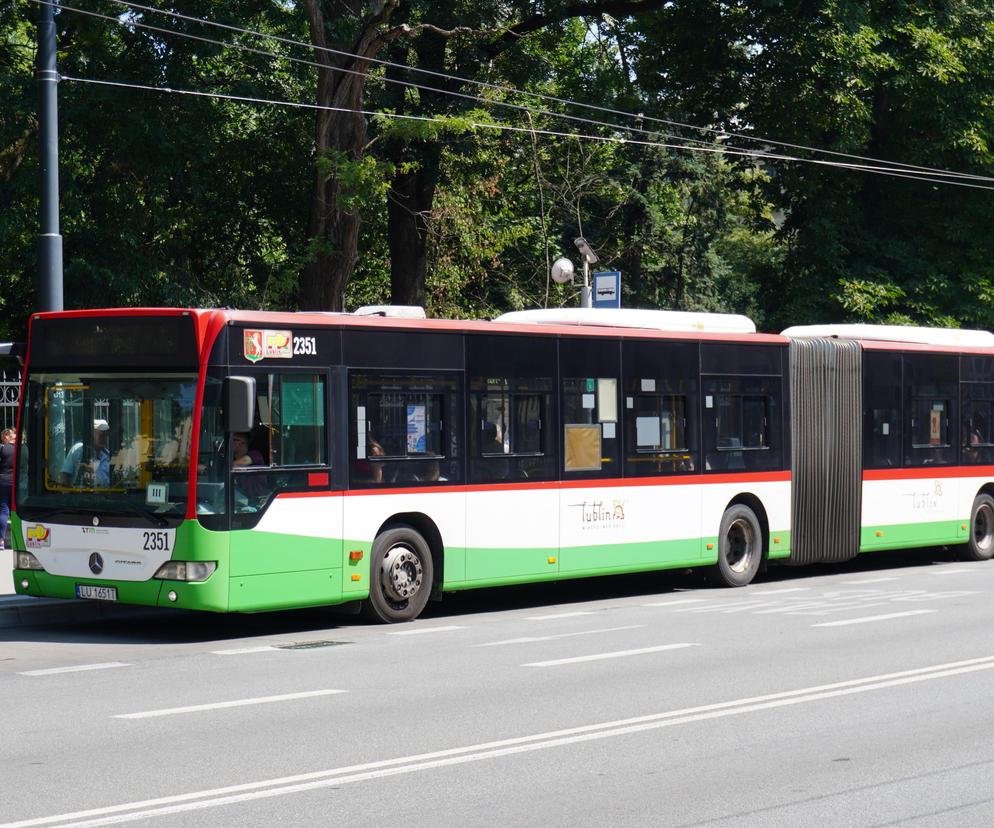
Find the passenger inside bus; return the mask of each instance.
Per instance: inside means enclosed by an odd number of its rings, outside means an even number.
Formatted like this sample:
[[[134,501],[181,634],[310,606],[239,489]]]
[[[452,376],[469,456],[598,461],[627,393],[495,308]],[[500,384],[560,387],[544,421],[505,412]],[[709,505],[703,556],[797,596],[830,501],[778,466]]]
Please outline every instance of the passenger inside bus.
[[[261,452],[255,448],[249,449],[249,433],[240,432],[232,435],[232,468],[248,466],[260,466],[264,465],[264,460]]]
[[[366,444],[365,459],[357,460],[354,464],[357,482],[374,483],[378,484],[383,482],[384,474],[384,465],[382,461],[375,461],[370,458],[381,458],[386,454],[383,446],[370,433],[366,432]]]

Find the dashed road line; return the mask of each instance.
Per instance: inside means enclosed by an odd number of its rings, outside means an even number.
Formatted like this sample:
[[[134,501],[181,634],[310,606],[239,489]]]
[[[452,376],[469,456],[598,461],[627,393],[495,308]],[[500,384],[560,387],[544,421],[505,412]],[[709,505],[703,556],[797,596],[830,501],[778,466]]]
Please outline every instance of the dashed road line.
[[[77,672],[99,670],[131,666],[130,664],[119,662],[108,662],[104,663],[100,663],[33,670],[21,672],[20,675],[31,676],[41,676]]]
[[[522,637],[474,645],[474,647],[486,647],[519,644],[539,642],[559,639],[580,636],[643,628],[646,626],[641,624],[636,624],[602,629],[538,636]]]
[[[212,651],[212,654],[223,655],[238,655],[277,651],[281,649],[270,645],[249,647]]]
[[[651,647],[601,653],[583,656],[542,661],[523,664],[524,667],[548,667],[633,656],[699,646],[695,643],[678,643]]]
[[[324,689],[318,690],[221,702],[187,706],[124,714],[117,714],[112,718],[127,719],[144,719],[179,714],[192,713],[237,707],[281,702],[332,695],[343,694],[348,691],[339,689]]]
[[[785,594],[806,591],[810,591],[812,587],[794,587],[796,588],[776,589],[751,593],[752,596],[777,596]]]
[[[894,613],[828,622],[813,624],[812,627],[834,627],[873,622],[934,613],[938,610],[924,609],[926,610],[916,610],[898,613]]]
[[[841,582],[848,585],[862,585],[887,582],[899,580],[897,577],[879,577],[875,578],[870,578],[858,580],[845,581]]]
[[[571,611],[573,612],[568,612],[535,616],[526,616],[524,620],[537,621],[554,620],[584,616],[594,615],[595,613],[587,611]]]
[[[453,625],[448,626],[426,627],[407,630],[390,631],[385,634],[389,635],[404,636],[427,634],[442,632],[446,632],[465,629],[465,626]]]
[[[685,599],[647,603],[642,604],[643,607],[669,607],[688,604],[707,602],[708,599],[700,598],[691,598],[689,599]]]

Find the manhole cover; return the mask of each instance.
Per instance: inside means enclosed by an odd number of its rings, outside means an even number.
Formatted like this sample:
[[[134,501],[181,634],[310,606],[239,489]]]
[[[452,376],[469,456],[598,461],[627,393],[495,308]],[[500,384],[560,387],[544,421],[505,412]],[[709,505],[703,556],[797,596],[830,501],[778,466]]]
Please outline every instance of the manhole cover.
[[[323,640],[325,641],[314,641],[294,642],[285,644],[275,645],[277,649],[297,650],[310,649],[345,645],[352,642]]]

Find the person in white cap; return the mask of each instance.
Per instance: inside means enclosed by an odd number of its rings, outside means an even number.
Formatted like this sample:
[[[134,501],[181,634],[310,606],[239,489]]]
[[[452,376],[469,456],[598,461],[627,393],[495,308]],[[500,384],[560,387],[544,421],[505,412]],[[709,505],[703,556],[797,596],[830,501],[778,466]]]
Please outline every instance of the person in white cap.
[[[89,462],[84,465],[84,479],[86,485],[97,487],[110,487],[110,452],[107,446],[107,436],[110,428],[107,420],[98,418],[93,420],[92,445]],[[84,450],[84,445],[82,441],[74,444],[67,454],[61,470],[61,484],[67,486],[76,485]]]

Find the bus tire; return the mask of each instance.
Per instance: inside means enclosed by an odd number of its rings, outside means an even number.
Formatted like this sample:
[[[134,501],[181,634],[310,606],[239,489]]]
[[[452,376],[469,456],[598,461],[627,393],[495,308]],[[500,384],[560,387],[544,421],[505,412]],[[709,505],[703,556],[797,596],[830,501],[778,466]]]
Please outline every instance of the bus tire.
[[[990,560],[994,555],[994,498],[987,494],[981,493],[975,499],[971,510],[970,531],[969,541],[961,547],[961,558],[968,561],[981,561]]]
[[[724,587],[739,587],[749,585],[759,570],[763,556],[762,543],[763,535],[758,519],[750,507],[737,503],[725,511],[721,521],[718,540],[718,560],[711,573],[712,580],[716,585]]]
[[[404,525],[388,529],[377,536],[372,545],[370,567],[370,588],[369,599],[363,604],[363,614],[369,619],[385,623],[393,623],[409,621],[418,617],[424,608],[430,596],[433,583],[433,562],[429,545],[421,535],[411,527]]]

